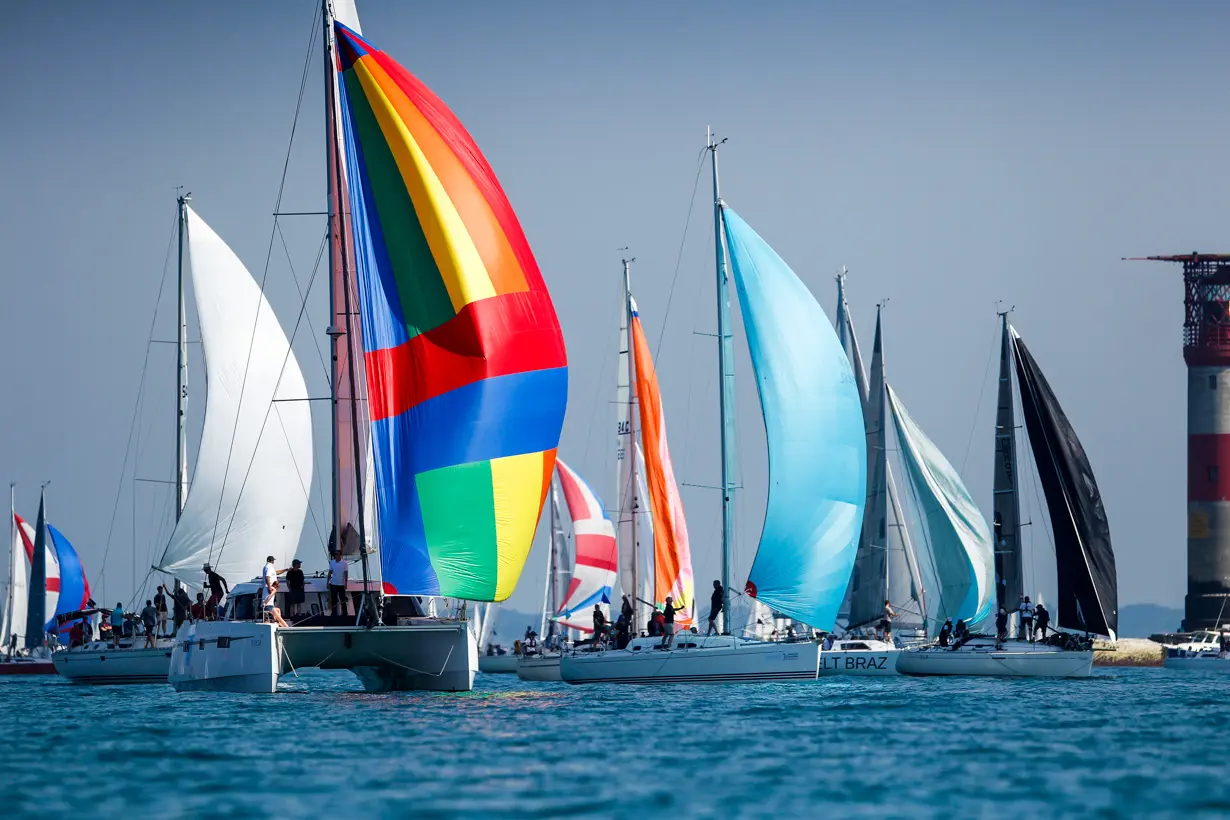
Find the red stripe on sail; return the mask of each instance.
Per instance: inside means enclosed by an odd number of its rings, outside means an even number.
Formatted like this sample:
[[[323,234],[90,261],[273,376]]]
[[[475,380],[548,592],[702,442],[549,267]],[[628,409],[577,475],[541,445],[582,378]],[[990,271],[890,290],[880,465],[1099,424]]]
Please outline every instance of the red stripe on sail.
[[[613,572],[617,571],[617,562],[614,552],[611,548],[614,538],[603,535],[583,535],[577,534],[575,538],[576,550],[576,564],[589,566]]]
[[[400,414],[425,401],[460,387],[488,378],[531,371],[565,367],[567,362],[563,340],[547,292],[524,291],[489,298],[468,304],[453,319],[394,348],[369,352],[365,356],[368,379],[370,420],[374,422]]]

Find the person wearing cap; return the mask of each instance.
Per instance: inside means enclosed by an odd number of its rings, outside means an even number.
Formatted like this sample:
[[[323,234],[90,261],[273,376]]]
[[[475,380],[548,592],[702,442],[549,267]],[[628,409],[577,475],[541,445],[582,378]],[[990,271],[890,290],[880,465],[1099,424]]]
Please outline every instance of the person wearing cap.
[[[997,649],[1002,649],[1003,642],[1007,640],[1008,634],[1008,616],[1006,610],[1000,606],[996,618],[996,645]]]
[[[229,594],[229,587],[225,579],[212,569],[210,563],[205,563],[203,569],[206,579],[205,588],[209,589],[211,592],[208,602],[216,611],[217,606],[221,603],[223,596]]]
[[[671,645],[675,631],[675,627],[674,618],[676,613],[684,607],[674,607],[674,600],[672,596],[667,596],[665,600],[665,605],[663,611],[663,637],[661,646],[665,649],[669,649]]]
[[[288,614],[292,619],[301,614],[300,607],[306,601],[305,590],[305,578],[301,566],[302,562],[298,559],[293,559],[291,568],[286,573]]]

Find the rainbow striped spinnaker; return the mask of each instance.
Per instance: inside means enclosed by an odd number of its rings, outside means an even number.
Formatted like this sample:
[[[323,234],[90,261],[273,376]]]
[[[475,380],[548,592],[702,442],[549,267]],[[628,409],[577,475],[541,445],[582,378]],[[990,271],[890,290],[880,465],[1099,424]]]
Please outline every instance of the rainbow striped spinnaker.
[[[374,459],[382,576],[387,590],[403,594],[436,595],[500,602],[512,593],[527,556],[549,486],[566,405],[567,371],[564,343],[554,308],[524,233],[492,169],[455,115],[418,79],[346,26],[335,22],[347,188],[346,203],[352,222]]]

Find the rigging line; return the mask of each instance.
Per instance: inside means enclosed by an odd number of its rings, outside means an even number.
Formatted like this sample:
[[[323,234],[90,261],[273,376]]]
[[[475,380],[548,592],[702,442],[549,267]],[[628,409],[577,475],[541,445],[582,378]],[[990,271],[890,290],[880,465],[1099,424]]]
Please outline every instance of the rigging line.
[[[275,226],[283,248],[291,275],[301,301],[306,301],[307,296],[300,286],[285,236],[280,226],[280,222],[275,221]],[[313,334],[312,339],[324,374],[327,380],[331,377],[328,366],[326,365],[318,336]]]
[[[300,485],[306,499],[310,506],[311,498],[311,488],[304,482],[302,473],[292,451],[291,456]],[[284,421],[279,410],[276,415],[281,429],[283,433],[283,438],[290,450],[291,444],[288,433],[285,428]],[[309,517],[318,536],[324,541],[324,536],[319,523],[314,515]]]
[[[256,450],[260,446],[270,414],[276,405],[271,401],[268,406],[257,438],[257,442],[241,483],[228,521],[228,525],[221,544],[218,548],[217,560],[220,561],[222,553],[234,522],[234,514],[242,497],[255,460]],[[285,368],[293,352],[293,344],[307,310],[307,301],[303,300],[291,334],[277,384],[274,390],[275,394],[285,372]],[[322,239],[313,271],[308,283],[307,292],[311,292],[312,286],[320,270],[321,264],[329,235],[327,230]],[[217,543],[216,532],[218,521],[215,521],[215,536],[210,546],[210,559],[214,560],[213,550]],[[221,498],[219,504],[219,517],[221,509]]]
[[[985,391],[990,364],[994,356],[996,346],[993,342],[989,353],[981,382],[980,389],[970,433],[960,472],[964,474],[972,446],[978,427],[978,416]],[[995,336],[999,336],[999,331],[997,328]]]
[[[138,426],[138,422],[149,361],[158,310],[168,277],[171,254],[177,232],[179,215],[177,211],[171,235],[168,241],[164,262],[163,276],[160,283],[147,340],[146,350],[140,377],[123,461],[107,536],[102,563],[105,572],[106,562],[111,544],[124,482],[124,477],[132,450],[135,432]],[[136,465],[134,456],[133,474],[135,477]]]
[[[687,234],[690,224],[699,183],[699,179],[704,167],[704,155],[708,148],[707,146],[698,153],[697,169],[682,236],[664,313],[662,326],[657,343],[654,350],[654,361],[658,359],[667,326],[676,283],[678,277],[685,248]]]
[[[220,495],[212,534],[209,554],[212,559],[231,463],[234,445],[244,400],[255,338],[261,315],[261,305],[265,299],[265,293],[275,238],[277,234],[277,217],[275,216],[269,239],[264,267],[257,297],[252,326],[236,412],[222,480],[223,491]],[[320,12],[319,7],[314,14],[303,67],[298,95],[276,201],[273,209],[275,214],[280,211],[285,188],[291,154],[307,83],[312,56],[314,52],[316,27]],[[228,522],[228,534],[231,527]],[[300,318],[304,315],[301,309]],[[288,345],[288,356],[291,349]],[[260,440],[258,436],[257,447]],[[267,408],[266,421],[268,416]]]

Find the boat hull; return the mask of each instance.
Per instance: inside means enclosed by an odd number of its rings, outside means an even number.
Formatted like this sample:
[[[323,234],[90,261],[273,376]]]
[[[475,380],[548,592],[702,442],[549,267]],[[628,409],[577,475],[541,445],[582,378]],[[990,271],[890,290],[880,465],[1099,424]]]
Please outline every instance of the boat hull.
[[[1092,673],[1093,651],[1072,651],[1047,648],[1030,649],[1027,645],[1018,648],[1008,645],[1003,651],[990,647],[964,647],[958,650],[936,647],[900,651],[897,661],[897,672],[913,676],[978,676],[1011,677],[1087,677]]]
[[[897,649],[887,649],[878,651],[821,651],[819,663],[819,676],[847,675],[870,676],[897,676],[897,659],[902,651]]]
[[[561,664],[561,655],[535,655],[533,656],[520,658],[516,665],[516,674],[521,680],[541,682],[558,682],[562,681],[560,668]]]
[[[57,670],[52,660],[36,660],[16,659],[11,661],[0,662],[0,676],[55,675]]]
[[[517,674],[518,656],[510,653],[503,655],[480,655],[478,661],[478,671],[487,674]]]
[[[813,642],[777,643],[751,641],[727,636],[712,638],[689,636],[696,648],[656,649],[656,639],[639,639],[625,649],[591,652],[575,652],[563,655],[559,664],[563,681],[575,684],[598,683],[640,684],[757,682],[787,680],[813,680],[817,677],[819,646]],[[678,645],[684,636],[675,639]]]
[[[282,674],[294,674],[298,668],[351,669],[367,691],[470,691],[477,668],[477,646],[466,622],[423,619],[417,623],[393,627],[293,627],[280,629],[271,624],[248,622],[204,622],[195,625],[173,649],[170,682],[179,691],[204,690],[273,693]]]
[[[83,647],[55,653],[53,657],[55,669],[61,676],[75,683],[109,685],[132,684],[167,684],[171,664],[172,646],[165,643],[152,649],[135,646],[127,648],[117,648],[98,643]]]
[[[1189,670],[1204,670],[1222,672],[1230,672],[1230,656],[1222,657],[1216,652],[1202,651],[1171,647],[1167,647],[1163,663],[1164,668],[1168,669]]]

